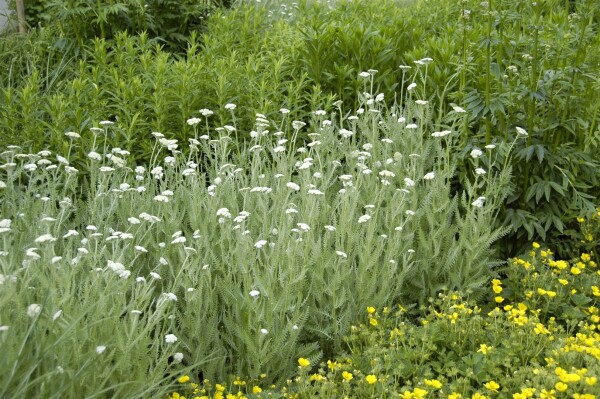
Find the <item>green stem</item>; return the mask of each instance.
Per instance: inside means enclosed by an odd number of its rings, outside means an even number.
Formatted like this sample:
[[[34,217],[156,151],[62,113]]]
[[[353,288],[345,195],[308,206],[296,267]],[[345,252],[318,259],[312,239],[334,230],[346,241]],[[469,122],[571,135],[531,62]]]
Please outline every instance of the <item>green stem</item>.
[[[491,2],[490,2],[487,15],[487,27],[486,58],[485,93],[486,119],[485,123],[486,127],[486,144],[491,144],[491,112],[490,108],[491,100],[491,35],[492,23]]]

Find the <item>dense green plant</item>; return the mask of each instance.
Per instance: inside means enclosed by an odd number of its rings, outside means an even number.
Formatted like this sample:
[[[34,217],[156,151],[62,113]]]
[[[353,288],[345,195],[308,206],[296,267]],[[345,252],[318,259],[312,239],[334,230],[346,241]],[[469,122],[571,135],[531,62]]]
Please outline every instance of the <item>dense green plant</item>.
[[[488,2],[388,1],[384,3],[356,2],[280,4],[249,4],[226,14],[218,12],[207,20],[207,34],[198,39],[193,36],[185,60],[163,55],[152,39],[156,32],[141,37],[117,35],[114,41],[86,42],[87,51],[77,80],[70,74],[56,74],[62,90],[29,96],[37,101],[37,114],[48,124],[42,133],[41,125],[27,137],[35,147],[60,147],[60,129],[83,130],[92,122],[107,118],[125,120],[127,142],[132,143],[155,129],[183,136],[189,132],[184,120],[196,108],[219,108],[231,101],[249,105],[237,115],[240,126],[250,129],[254,112],[273,115],[281,104],[295,112],[329,106],[339,98],[350,108],[358,107],[356,93],[365,89],[355,78],[362,70],[378,69],[377,87],[404,100],[403,90],[417,79],[413,92],[425,99],[436,99],[436,122],[445,123],[444,116],[457,105],[467,110],[460,125],[454,127],[461,132],[464,160],[474,146],[482,147],[508,137],[517,125],[528,131],[529,138],[516,144],[516,155],[510,161],[516,177],[515,191],[501,212],[501,222],[517,230],[502,243],[505,253],[514,253],[528,241],[537,237],[553,244],[564,255],[577,249],[563,240],[580,211],[592,212],[598,185],[598,84],[598,12],[589,1],[568,2],[555,0],[534,3],[497,0]],[[114,106],[114,115],[80,114],[67,125],[51,122],[60,119],[47,113],[74,102]],[[22,90],[34,93],[44,89],[47,72],[21,73]],[[404,80],[405,69],[426,56],[435,59],[426,75]],[[4,112],[21,120],[33,117],[19,113],[20,92],[13,91],[1,97],[7,107]],[[9,142],[23,133],[19,124],[14,123],[1,129]],[[472,172],[465,162],[457,164],[457,182]],[[137,156],[146,157],[149,147],[136,145]],[[211,120],[213,126],[222,125],[227,113]],[[60,60],[49,64],[64,68]],[[98,21],[88,26],[100,30]],[[388,104],[392,104],[395,96],[389,95]],[[116,32],[119,22],[110,25]],[[177,120],[163,115],[179,115]],[[73,59],[60,53],[60,59]]]
[[[179,399],[181,394],[190,394],[200,398],[210,397],[219,391],[245,398],[279,397],[288,398],[368,398],[379,397],[408,399],[441,398],[446,399],[510,397],[516,399],[535,398],[550,399],[564,397],[592,399],[599,395],[600,337],[597,326],[600,321],[600,278],[593,254],[585,253],[570,261],[554,260],[551,251],[534,242],[531,253],[513,260],[506,271],[506,278],[490,280],[489,293],[483,301],[473,302],[456,292],[442,293],[421,308],[418,319],[403,306],[377,308],[372,306],[363,309],[361,321],[353,325],[345,341],[347,345],[346,352],[328,360],[319,362],[305,358],[297,358],[298,372],[283,388],[266,385],[263,379],[230,378],[218,386],[209,381],[201,382],[184,374],[178,380],[180,386],[168,399]]]
[[[44,27],[55,26],[59,28],[61,37],[71,40],[83,47],[85,41],[96,37],[105,38],[112,38],[117,32],[126,31],[133,35],[145,32],[152,38],[157,38],[170,49],[179,50],[185,47],[189,34],[193,31],[203,29],[205,17],[217,7],[229,7],[234,3],[230,0],[208,0],[204,1],[186,0],[72,0],[36,0],[26,2],[26,16],[28,24],[34,28],[40,26]]]
[[[127,143],[120,122],[103,121],[90,129],[91,141],[67,131],[62,152],[23,153],[15,146],[3,152],[2,178],[2,281],[8,288],[0,292],[0,321],[11,328],[2,336],[4,348],[13,348],[3,358],[4,392],[16,392],[23,396],[53,391],[57,366],[65,370],[62,395],[109,392],[112,396],[139,395],[142,374],[153,388],[174,365],[167,360],[176,352],[184,353],[184,364],[206,376],[223,378],[227,372],[279,381],[294,370],[293,358],[304,356],[314,360],[341,347],[343,337],[365,306],[397,302],[425,303],[428,297],[444,289],[469,291],[480,295],[496,263],[491,246],[506,230],[492,228],[497,209],[508,191],[509,171],[474,175],[466,188],[455,195],[451,190],[453,135],[424,136],[425,131],[436,128],[423,101],[410,101],[407,108],[386,109],[382,94],[363,97],[364,107],[355,115],[347,116],[342,103],[329,111],[315,110],[302,121],[292,121],[286,109],[272,120],[258,114],[252,132],[236,129],[237,107],[230,103],[224,107],[229,116],[223,128],[206,128],[201,118],[188,118],[190,150],[183,143],[155,131],[150,141],[151,157],[146,169],[135,165],[129,151],[108,146],[112,134]],[[246,145],[235,146],[234,136],[250,135]],[[374,76],[366,73],[362,83],[370,85]],[[31,334],[45,335],[39,346]],[[87,376],[93,355],[94,376]],[[121,374],[135,366],[135,375]],[[316,131],[305,133],[308,122]],[[416,118],[419,125],[405,122]]]
[[[469,114],[461,131],[464,146],[492,144],[516,126],[523,126],[529,133],[529,139],[517,146],[518,154],[512,161],[518,181],[514,195],[508,201],[502,218],[517,231],[502,243],[509,254],[536,237],[556,243],[567,225],[582,210],[592,212],[599,182],[597,150],[598,142],[598,49],[600,45],[597,25],[598,12],[593,2],[584,1],[571,3],[562,1],[520,2],[498,0],[487,2],[416,2],[400,8],[397,1],[385,4],[386,13],[377,12],[375,5],[363,2],[342,2],[333,7],[307,7],[298,26],[302,36],[302,44],[294,62],[299,71],[307,71],[309,79],[346,102],[352,101],[353,95],[359,89],[351,77],[362,69],[373,68],[380,71],[380,87],[386,91],[398,89],[402,72],[397,65],[414,66],[413,61],[427,56],[434,59],[426,85],[415,88],[426,98],[439,98],[441,106],[438,115],[443,115],[455,105],[465,108]],[[459,175],[465,172],[459,165]]]

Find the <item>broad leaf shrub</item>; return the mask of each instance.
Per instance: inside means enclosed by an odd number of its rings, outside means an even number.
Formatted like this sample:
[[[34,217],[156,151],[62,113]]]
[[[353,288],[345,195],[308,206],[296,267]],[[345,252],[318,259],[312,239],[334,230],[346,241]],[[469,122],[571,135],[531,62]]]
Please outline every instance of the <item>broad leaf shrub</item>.
[[[579,258],[568,261],[554,259],[550,250],[535,243],[529,255],[511,260],[504,279],[490,280],[488,300],[476,303],[455,292],[443,293],[423,307],[419,319],[412,318],[403,306],[377,308],[369,306],[363,310],[361,322],[354,325],[345,341],[348,346],[346,353],[323,363],[304,358],[297,359],[298,374],[282,388],[268,385],[259,379],[233,378],[225,383],[216,385],[211,381],[200,382],[187,376],[180,378],[181,387],[168,398],[220,398],[219,392],[230,397],[345,398],[477,398],[596,398],[600,393],[599,375],[600,365],[600,272],[592,254],[582,253]]]
[[[135,164],[128,150],[109,146],[109,136],[118,132],[118,125],[106,119],[85,133],[87,142],[77,132],[67,132],[64,152],[25,152],[13,145],[2,151],[0,211],[2,215],[0,322],[2,326],[2,392],[24,397],[57,393],[67,396],[95,394],[122,397],[158,394],[169,387],[163,382],[176,372],[193,371],[213,380],[235,374],[279,382],[295,371],[294,358],[303,357],[315,362],[341,349],[350,326],[359,322],[363,308],[397,302],[426,304],[427,298],[443,290],[460,290],[481,297],[497,263],[491,246],[506,230],[492,228],[496,210],[509,190],[509,170],[496,173],[483,164],[466,188],[455,194],[449,185],[455,168],[450,156],[454,135],[450,130],[426,134],[437,127],[427,117],[427,101],[409,100],[407,108],[386,108],[383,94],[364,93],[359,110],[348,110],[340,103],[330,110],[314,110],[303,120],[291,120],[285,108],[273,120],[257,113],[252,132],[235,129],[235,103],[224,105],[231,118],[223,128],[207,129],[199,116],[186,121],[193,132],[184,143],[154,131],[150,164]],[[85,175],[70,160],[76,152],[85,153]],[[247,145],[236,147],[235,135],[248,135]],[[360,77],[366,86],[373,82],[374,71]],[[481,150],[471,156],[474,164],[480,163]],[[218,117],[205,108],[202,118]]]
[[[182,0],[99,0],[34,0],[27,2],[25,15],[31,28],[57,27],[60,32],[58,36],[64,40],[84,47],[86,40],[97,38],[111,39],[119,32],[125,31],[134,35],[145,32],[152,38],[156,38],[168,48],[175,51],[185,49],[187,40],[191,32],[204,29],[206,19],[217,7],[232,7],[232,0],[212,0],[204,1]],[[15,8],[14,1],[10,5]]]
[[[334,7],[311,5],[304,13],[298,28],[302,34],[302,44],[293,63],[299,71],[307,71],[309,79],[328,93],[333,93],[348,103],[358,88],[351,77],[367,67],[380,70],[380,91],[401,90],[402,72],[398,65],[414,66],[413,62],[429,55],[435,59],[425,84],[415,88],[424,99],[439,99],[439,117],[456,104],[466,109],[468,114],[461,137],[463,146],[484,146],[506,136],[516,125],[525,127],[531,136],[517,147],[517,156],[512,160],[517,188],[503,209],[502,221],[514,227],[517,232],[501,243],[508,253],[516,253],[532,239],[539,238],[552,244],[565,256],[571,256],[574,248],[559,237],[580,211],[591,212],[597,204],[594,196],[598,189],[598,108],[599,60],[598,9],[593,1],[566,2],[561,0],[538,2],[497,0],[481,2],[477,1],[357,2],[341,2]],[[460,174],[464,173],[463,166],[459,165]],[[387,12],[378,12],[379,7]]]

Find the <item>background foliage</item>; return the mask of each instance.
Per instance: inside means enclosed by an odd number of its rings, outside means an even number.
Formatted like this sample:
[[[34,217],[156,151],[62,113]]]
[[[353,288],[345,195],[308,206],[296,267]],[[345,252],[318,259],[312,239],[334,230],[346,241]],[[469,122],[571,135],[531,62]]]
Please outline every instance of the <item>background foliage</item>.
[[[408,86],[398,65],[414,66],[414,61],[428,56],[435,60],[415,91],[420,97],[436,101],[435,116],[440,123],[454,104],[469,111],[460,130],[464,153],[505,138],[516,125],[527,129],[529,140],[517,143],[517,155],[510,160],[518,183],[503,209],[501,221],[517,230],[501,244],[507,254],[513,254],[529,240],[538,238],[552,243],[562,255],[573,255],[572,234],[575,217],[592,213],[599,186],[598,167],[599,58],[598,11],[590,1],[548,1],[535,3],[520,1],[405,2],[388,0],[382,3],[354,2],[281,4],[268,2],[264,5],[248,4],[226,13],[217,12],[206,21],[206,34],[186,36],[200,25],[198,6],[176,1],[179,12],[165,12],[163,7],[175,7],[169,2],[147,2],[144,15],[136,15],[140,2],[113,3],[99,15],[93,3],[79,2],[68,9],[50,1],[40,19],[51,17],[45,28],[33,32],[25,39],[5,38],[2,44],[7,50],[0,61],[10,72],[4,77],[2,134],[9,140],[26,132],[25,140],[36,148],[61,146],[59,133],[65,129],[83,131],[91,122],[107,118],[118,121],[128,146],[157,129],[182,137],[187,134],[184,120],[198,108],[219,108],[229,101],[240,103],[239,126],[251,127],[254,111],[270,115],[283,104],[294,112],[328,106],[339,98],[348,106],[357,106],[356,92],[364,89],[356,77],[363,70],[378,69],[377,88],[397,96],[388,96],[388,104],[400,100],[401,85]],[[467,163],[458,164],[457,181],[470,170]],[[150,149],[141,142],[135,155],[144,158]],[[91,104],[84,110],[69,110],[68,104]],[[187,39],[190,43],[187,50],[180,46]],[[207,14],[214,4],[205,4]],[[216,127],[222,116],[212,120]]]

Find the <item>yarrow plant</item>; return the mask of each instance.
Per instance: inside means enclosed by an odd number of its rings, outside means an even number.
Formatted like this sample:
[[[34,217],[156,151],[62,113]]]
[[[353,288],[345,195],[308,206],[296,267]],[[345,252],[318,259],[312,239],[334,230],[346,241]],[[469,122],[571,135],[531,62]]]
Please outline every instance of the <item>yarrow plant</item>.
[[[314,112],[306,121],[270,120],[260,114],[250,140],[234,151],[229,145],[232,128],[209,130],[185,144],[154,131],[151,164],[136,165],[128,152],[97,142],[83,152],[99,154],[88,158],[86,184],[78,184],[79,170],[71,166],[67,158],[49,151],[29,154],[14,146],[3,150],[2,261],[3,289],[0,295],[0,321],[10,329],[2,337],[8,347],[22,347],[25,352],[9,352],[0,365],[7,376],[4,392],[41,393],[43,384],[31,385],[20,377],[26,374],[37,381],[54,379],[46,362],[62,366],[65,378],[92,367],[104,370],[92,378],[80,383],[69,379],[64,392],[108,389],[120,380],[116,369],[135,367],[139,372],[119,392],[120,397],[148,377],[143,370],[153,370],[152,379],[156,384],[183,364],[211,379],[233,373],[275,382],[295,372],[289,357],[311,359],[311,364],[344,345],[343,338],[364,308],[398,302],[425,303],[429,296],[450,288],[482,294],[495,264],[490,246],[505,231],[492,229],[495,210],[505,196],[508,171],[486,173],[485,184],[476,175],[465,189],[453,194],[450,184],[455,168],[447,153],[454,150],[450,136],[430,137],[436,127],[420,113],[418,128],[407,127],[399,118],[411,119],[423,104],[387,109],[377,93],[363,96],[365,112],[322,123],[327,111]],[[52,348],[32,370],[26,360],[43,348]],[[380,377],[365,376],[369,391],[377,388]],[[9,309],[15,308],[30,317],[12,319]],[[85,361],[90,350],[97,355],[93,364]],[[190,124],[197,130],[202,123],[190,117]],[[225,108],[233,115],[236,107],[230,103]],[[104,123],[102,129],[114,129],[115,125]],[[302,135],[307,126],[316,131]],[[49,316],[61,310],[58,320]]]

